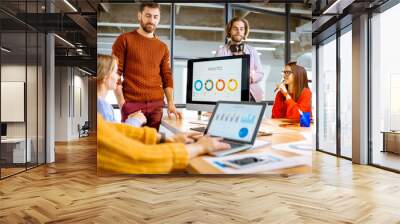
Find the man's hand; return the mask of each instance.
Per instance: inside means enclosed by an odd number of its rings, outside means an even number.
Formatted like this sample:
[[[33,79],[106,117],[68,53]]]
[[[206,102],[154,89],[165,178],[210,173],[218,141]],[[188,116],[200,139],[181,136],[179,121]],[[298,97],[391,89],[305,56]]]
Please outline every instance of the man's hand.
[[[250,84],[253,84],[254,82],[255,70],[251,70],[250,73]]]
[[[182,117],[182,116],[181,112],[177,111],[177,110],[174,104],[173,103],[169,103],[171,104],[168,104],[168,108],[167,110],[168,116],[171,120],[171,114],[174,114],[176,119],[181,119]]]
[[[118,105],[120,109],[121,111],[124,104],[125,104],[125,100],[122,100],[118,102]]]
[[[119,105],[120,110],[122,110],[122,106],[124,105],[125,101],[123,94],[122,85],[117,85],[116,89],[114,91],[115,95],[117,99],[118,107]]]

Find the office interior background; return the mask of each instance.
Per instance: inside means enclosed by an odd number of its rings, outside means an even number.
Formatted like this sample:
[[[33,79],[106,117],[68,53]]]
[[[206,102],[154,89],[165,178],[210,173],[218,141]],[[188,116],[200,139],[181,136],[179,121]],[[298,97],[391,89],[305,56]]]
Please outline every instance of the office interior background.
[[[306,68],[313,93],[313,111],[316,127],[316,149],[333,155],[352,160],[353,154],[352,145],[354,132],[368,131],[362,140],[366,146],[354,153],[362,154],[365,159],[362,163],[374,165],[396,171],[400,170],[399,156],[390,149],[399,139],[389,131],[400,130],[400,105],[395,96],[399,93],[399,78],[393,67],[396,63],[394,55],[399,46],[394,43],[399,34],[392,27],[398,18],[400,6],[393,1],[365,2],[356,2],[342,6],[341,16],[331,15],[323,11],[335,1],[317,1],[312,5],[305,3],[280,4],[274,3],[234,3],[230,4],[216,3],[162,3],[161,20],[156,32],[171,50],[172,64],[174,71],[175,103],[184,107],[186,90],[186,63],[188,59],[213,56],[216,50],[225,43],[224,25],[232,16],[244,16],[252,24],[248,42],[258,50],[265,75],[261,85],[265,93],[265,99],[271,106],[274,97],[272,89],[280,80],[284,62],[295,60]],[[61,1],[1,1],[1,82],[2,96],[1,113],[2,129],[10,142],[1,144],[1,177],[5,177],[54,160],[54,142],[73,140],[79,137],[78,124],[80,128],[87,121],[92,124],[91,131],[95,129],[95,61],[96,52],[110,54],[112,44],[118,35],[138,27],[135,13],[138,9],[138,4],[114,2],[99,2],[76,1],[74,6]],[[368,40],[363,47],[368,59],[364,65],[368,75],[368,82],[360,83],[359,88],[367,88],[364,111],[367,125],[360,130],[352,125],[354,115],[361,116],[352,112],[353,105],[363,99],[356,99],[352,90],[354,86],[354,62],[353,44],[360,41],[354,38],[364,38]],[[353,20],[356,16],[356,9],[360,14],[368,11],[367,30],[362,30],[354,37]],[[19,149],[15,159],[19,165],[15,165],[10,156],[13,147]],[[108,99],[115,104],[115,99],[111,93]],[[45,13],[53,12],[53,18]],[[270,115],[270,106],[266,116]],[[361,162],[356,157],[354,162]],[[97,25],[97,42],[95,33]]]
[[[107,223],[131,220],[144,223],[159,222],[179,223],[197,221],[205,223],[215,219],[223,223],[279,222],[287,223],[398,223],[400,219],[398,211],[400,159],[399,150],[400,101],[396,99],[400,92],[400,77],[396,67],[400,33],[396,28],[400,17],[400,3],[396,0],[345,1],[341,0],[306,0],[286,5],[280,1],[271,0],[267,3],[202,4],[172,3],[162,4],[162,22],[157,32],[172,50],[175,86],[184,86],[186,59],[198,57],[210,57],[217,48],[225,42],[223,28],[229,16],[241,14],[251,21],[252,28],[251,39],[262,40],[250,43],[259,48],[265,74],[263,85],[266,100],[271,102],[274,83],[279,81],[284,62],[295,60],[307,68],[313,91],[313,112],[316,131],[313,172],[306,176],[242,176],[223,178],[190,176],[186,177],[99,177],[96,172],[95,159],[96,142],[91,138],[79,138],[78,123],[80,128],[88,121],[92,135],[96,130],[96,91],[95,66],[97,53],[109,53],[112,41],[118,33],[134,29],[136,22],[136,11],[133,5],[118,8],[125,0],[0,0],[0,7],[0,100],[2,139],[0,147],[0,222],[4,219],[7,223],[66,221],[77,223],[89,219]],[[184,104],[184,89],[175,88],[176,103]],[[116,9],[123,13],[112,16],[106,13]],[[130,12],[124,7],[133,7]],[[198,19],[203,13],[208,16]],[[189,46],[197,50],[188,51]],[[305,13],[311,8],[312,14]],[[264,24],[264,20],[274,22]]]
[[[96,63],[96,2],[80,1],[74,8],[62,1],[17,1],[10,1],[6,0],[0,2],[1,87],[1,122],[2,138],[0,148],[0,179],[25,171],[43,164],[55,162],[54,143],[70,141],[79,138],[79,130],[86,122],[91,123],[91,131],[95,131],[96,105],[95,107],[96,93],[95,69]]]
[[[400,92],[400,77],[395,67],[396,54],[400,49],[400,45],[395,41],[400,37],[400,33],[394,29],[396,21],[400,21],[400,4],[395,1],[353,2],[317,1],[313,9],[313,17],[317,18],[313,23],[313,64],[316,72],[317,92],[317,115],[316,148],[320,151],[351,160],[356,163],[367,164],[394,171],[400,171],[399,141],[400,119],[400,102],[396,97]]]
[[[168,46],[171,52],[174,80],[174,99],[176,104],[184,106],[186,101],[187,59],[214,57],[217,49],[225,45],[225,26],[230,19],[235,16],[241,16],[247,19],[250,25],[250,33],[247,43],[255,47],[259,54],[265,78],[259,83],[265,94],[264,99],[270,103],[266,115],[270,117],[274,98],[275,85],[281,81],[283,68],[286,62],[295,60],[307,69],[309,81],[312,81],[311,5],[301,3],[294,3],[289,5],[273,3],[234,3],[230,4],[214,3],[166,3],[161,5],[161,20],[157,28],[156,33]],[[127,4],[116,3],[105,5],[99,8],[97,26],[98,37],[97,41],[98,53],[111,54],[112,45],[117,37],[124,32],[129,32],[139,27],[136,14],[139,9],[139,4]],[[108,101],[116,106],[116,98],[111,92],[108,96]],[[121,114],[117,108],[114,114]]]

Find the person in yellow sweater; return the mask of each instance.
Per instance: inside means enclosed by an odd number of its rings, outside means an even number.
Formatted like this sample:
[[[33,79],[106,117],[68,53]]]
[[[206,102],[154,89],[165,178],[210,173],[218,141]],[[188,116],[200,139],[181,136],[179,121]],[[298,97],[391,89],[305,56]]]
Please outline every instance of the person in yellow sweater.
[[[100,108],[98,115],[97,132],[98,149],[97,150],[97,163],[98,171],[102,171],[129,174],[151,174],[168,173],[177,169],[184,169],[188,164],[190,159],[209,152],[226,149],[230,147],[228,144],[220,142],[219,138],[181,133],[166,139],[163,134],[157,133],[156,129],[147,127],[142,128],[140,123],[136,124],[128,122],[128,124],[115,123],[115,119],[109,119],[108,115],[112,113],[112,107],[107,114]],[[112,65],[116,64],[115,57],[106,55],[98,55],[98,70],[98,80],[99,96],[104,98],[108,90],[112,89],[116,85],[117,79],[112,78],[115,72]],[[134,113],[128,117],[140,121],[142,116],[138,113]]]
[[[125,124],[108,122],[98,115],[97,142],[98,140],[97,163],[99,171],[107,171],[116,173],[131,174],[157,174],[168,173],[174,170],[181,170],[186,168],[190,159],[210,152],[227,149],[231,146],[220,141],[222,139],[208,136],[196,136],[188,134],[182,134],[176,135],[162,143],[162,135],[158,134],[155,128],[144,127],[140,128]],[[197,139],[196,143],[191,139]]]

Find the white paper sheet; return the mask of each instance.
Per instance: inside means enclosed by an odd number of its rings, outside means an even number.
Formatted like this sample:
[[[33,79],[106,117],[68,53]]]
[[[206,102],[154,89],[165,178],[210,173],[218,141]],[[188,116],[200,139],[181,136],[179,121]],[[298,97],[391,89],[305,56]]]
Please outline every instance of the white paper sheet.
[[[268,152],[261,152],[263,153],[239,154],[222,157],[213,157],[205,158],[205,160],[213,166],[227,174],[237,174],[256,173],[272,171],[279,169],[286,168],[294,167],[302,165],[307,165],[311,166],[312,164],[311,156],[304,156],[302,155],[290,157],[285,157],[275,154]],[[265,164],[256,165],[252,167],[236,169],[225,165],[225,161],[230,160],[245,158],[246,157],[253,157],[262,158],[273,161]]]
[[[276,144],[272,146],[273,149],[287,151],[292,152],[306,156],[312,156],[312,152],[315,150],[314,147],[309,141],[305,140],[306,141],[298,141],[289,143],[281,144]]]

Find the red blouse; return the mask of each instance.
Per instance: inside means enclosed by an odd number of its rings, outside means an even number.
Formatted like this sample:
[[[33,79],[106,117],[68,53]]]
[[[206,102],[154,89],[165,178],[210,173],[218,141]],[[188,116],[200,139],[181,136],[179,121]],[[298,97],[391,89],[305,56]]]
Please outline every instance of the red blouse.
[[[311,114],[311,106],[312,94],[309,88],[304,88],[300,95],[296,103],[293,98],[286,100],[286,99],[280,91],[277,93],[275,99],[274,104],[272,110],[272,118],[284,118],[300,120],[299,108],[302,112],[310,112]],[[293,97],[290,93],[289,96]]]

